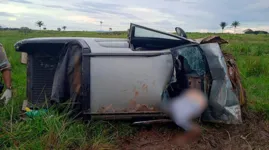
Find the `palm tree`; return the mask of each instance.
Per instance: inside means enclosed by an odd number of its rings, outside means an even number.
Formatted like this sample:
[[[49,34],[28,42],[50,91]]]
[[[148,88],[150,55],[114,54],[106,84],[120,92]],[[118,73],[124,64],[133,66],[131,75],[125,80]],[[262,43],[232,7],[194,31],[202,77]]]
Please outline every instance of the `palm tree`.
[[[43,21],[37,21],[36,24],[39,28],[40,26],[40,31],[41,29],[41,28],[44,24]]]
[[[237,27],[241,24],[237,21],[234,21],[231,26],[234,27],[234,34],[236,30],[236,26]]]
[[[221,22],[220,25],[222,29],[222,34],[224,29],[227,25],[227,23],[226,22]]]
[[[67,27],[65,26],[64,26],[61,28],[65,31]]]

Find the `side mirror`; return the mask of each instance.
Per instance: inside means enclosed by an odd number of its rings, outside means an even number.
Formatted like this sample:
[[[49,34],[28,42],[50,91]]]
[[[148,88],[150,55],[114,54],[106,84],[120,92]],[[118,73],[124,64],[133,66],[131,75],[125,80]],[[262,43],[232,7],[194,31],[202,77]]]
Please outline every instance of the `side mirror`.
[[[187,36],[184,30],[179,27],[177,27],[175,28],[177,35],[178,35],[182,37],[187,38]]]

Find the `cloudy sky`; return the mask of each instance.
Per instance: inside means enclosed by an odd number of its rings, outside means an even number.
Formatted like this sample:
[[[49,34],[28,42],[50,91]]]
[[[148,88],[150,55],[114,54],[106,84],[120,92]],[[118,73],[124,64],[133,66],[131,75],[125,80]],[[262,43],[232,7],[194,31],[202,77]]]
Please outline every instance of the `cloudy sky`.
[[[101,30],[100,21],[103,21],[102,30],[108,30],[110,27],[114,30],[127,30],[130,22],[165,31],[173,31],[176,26],[182,27],[185,31],[194,32],[222,32],[218,24],[222,21],[226,21],[229,25],[235,20],[237,20],[242,24],[237,30],[238,33],[247,28],[263,30],[269,31],[269,0],[0,0],[0,26],[17,27],[26,26],[33,29],[39,29],[35,24],[36,21],[41,20],[45,23],[46,28],[55,30],[57,27],[67,26],[67,30],[89,30],[87,31]],[[224,32],[230,32],[234,30],[229,26]]]

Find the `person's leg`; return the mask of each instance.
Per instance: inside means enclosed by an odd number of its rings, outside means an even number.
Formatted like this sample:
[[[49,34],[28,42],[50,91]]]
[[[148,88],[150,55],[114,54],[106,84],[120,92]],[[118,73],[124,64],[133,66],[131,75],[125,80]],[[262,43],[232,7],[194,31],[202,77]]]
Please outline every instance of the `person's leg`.
[[[191,121],[193,119],[200,116],[204,110],[206,108],[207,104],[205,97],[202,92],[195,90],[192,89],[187,91],[173,102],[172,111],[172,113],[173,119],[178,126],[182,127],[185,131],[186,132],[182,135],[177,135],[176,140],[178,144],[182,144],[191,142],[196,139],[201,135],[201,131],[199,125],[196,124]]]
[[[190,129],[183,134],[177,135],[174,140],[175,143],[178,144],[187,144],[192,142],[198,139],[201,135],[201,130],[199,126],[200,125],[194,124],[192,124]]]

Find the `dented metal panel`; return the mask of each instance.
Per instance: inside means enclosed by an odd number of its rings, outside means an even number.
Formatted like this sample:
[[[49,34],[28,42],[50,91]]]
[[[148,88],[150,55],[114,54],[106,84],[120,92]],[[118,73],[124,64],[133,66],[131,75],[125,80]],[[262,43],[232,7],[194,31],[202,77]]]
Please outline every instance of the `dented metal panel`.
[[[240,104],[235,92],[233,90],[232,84],[229,78],[227,67],[224,57],[218,44],[216,43],[212,43],[208,44],[202,44],[201,47],[203,50],[209,63],[209,67],[212,77],[212,83],[210,95],[208,102],[209,102],[209,106],[205,112],[203,116],[203,120],[207,121],[216,122],[223,122],[229,124],[235,124],[240,123],[242,122],[241,115]]]
[[[171,54],[163,54],[160,51],[161,55],[157,56],[150,57],[136,56],[113,56],[105,57],[103,56],[91,57],[91,112],[105,113],[110,112],[146,112],[159,111],[160,109],[161,95],[166,85],[171,77],[173,62]]]

